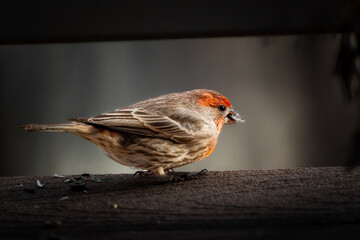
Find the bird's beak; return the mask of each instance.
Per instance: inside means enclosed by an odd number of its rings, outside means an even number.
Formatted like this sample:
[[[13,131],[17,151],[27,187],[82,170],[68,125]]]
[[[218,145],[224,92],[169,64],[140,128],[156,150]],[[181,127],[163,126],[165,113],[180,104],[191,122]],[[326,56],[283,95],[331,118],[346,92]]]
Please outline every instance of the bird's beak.
[[[225,125],[226,124],[232,124],[240,122],[245,122],[245,118],[244,120],[235,110],[231,109],[230,110],[230,111],[226,117]]]

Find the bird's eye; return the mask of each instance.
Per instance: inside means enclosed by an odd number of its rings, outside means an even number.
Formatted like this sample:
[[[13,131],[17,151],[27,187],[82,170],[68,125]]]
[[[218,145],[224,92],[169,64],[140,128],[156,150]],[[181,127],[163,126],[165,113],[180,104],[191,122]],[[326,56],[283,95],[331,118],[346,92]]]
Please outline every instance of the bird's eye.
[[[225,111],[226,109],[227,108],[223,105],[219,105],[218,108],[220,111]]]

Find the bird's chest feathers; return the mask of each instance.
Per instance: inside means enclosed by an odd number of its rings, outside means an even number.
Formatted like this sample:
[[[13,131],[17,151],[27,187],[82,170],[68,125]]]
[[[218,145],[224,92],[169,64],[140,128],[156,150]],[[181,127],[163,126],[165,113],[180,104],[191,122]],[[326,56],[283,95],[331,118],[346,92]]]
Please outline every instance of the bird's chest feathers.
[[[213,139],[210,143],[208,149],[209,150],[205,153],[204,157],[207,157],[212,153],[216,146],[217,142],[217,138],[215,139]]]
[[[212,153],[216,146],[218,137],[220,133],[224,123],[224,119],[223,118],[219,118],[214,121],[211,127],[213,131],[213,137],[209,140],[208,145],[208,150],[204,155],[204,157],[207,157]]]

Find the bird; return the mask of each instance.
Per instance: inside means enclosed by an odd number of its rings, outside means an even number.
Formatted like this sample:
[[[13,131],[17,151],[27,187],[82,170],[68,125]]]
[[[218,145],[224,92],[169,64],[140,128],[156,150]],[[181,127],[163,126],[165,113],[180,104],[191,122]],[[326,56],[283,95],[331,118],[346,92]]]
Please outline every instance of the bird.
[[[17,126],[28,131],[57,132],[68,132],[79,136],[95,144],[103,150],[108,157],[123,165],[138,169],[139,175],[165,175],[172,172],[175,168],[196,162],[209,156],[213,151],[216,145],[223,126],[245,121],[233,108],[228,99],[221,94],[213,90],[197,89],[189,91],[168,94],[142,101],[124,108],[119,108],[113,111],[107,112],[88,118],[70,118],[67,123],[55,124],[28,124]],[[204,171],[198,173],[204,174]]]

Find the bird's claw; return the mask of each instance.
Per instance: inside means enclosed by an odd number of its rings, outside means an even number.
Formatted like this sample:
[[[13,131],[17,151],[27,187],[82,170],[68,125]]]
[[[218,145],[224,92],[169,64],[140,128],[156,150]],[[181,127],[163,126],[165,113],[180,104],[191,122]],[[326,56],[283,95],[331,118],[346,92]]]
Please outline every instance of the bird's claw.
[[[198,176],[202,176],[206,174],[209,171],[206,169],[204,169],[200,171],[195,173],[191,172],[185,173],[177,173],[173,171],[173,172],[169,174],[173,175],[170,177],[170,182],[176,182],[188,180],[194,179],[198,177]]]
[[[137,177],[142,177],[152,175],[152,172],[149,170],[145,170],[147,171],[136,171],[133,176],[136,178]]]
[[[170,176],[169,182],[177,182],[194,179],[198,177],[198,176],[202,176],[206,174],[209,171],[206,169],[204,169],[198,172],[175,172],[172,168],[165,170],[165,174]],[[153,175],[152,171],[150,170],[145,170],[143,171],[136,171],[133,176],[136,178],[137,177],[141,177]]]
[[[208,170],[207,169],[203,169],[197,173],[199,175],[197,176],[202,176],[208,173]]]
[[[185,177],[182,176],[184,175],[172,175],[169,180],[171,182],[178,182],[187,180],[187,178]]]

